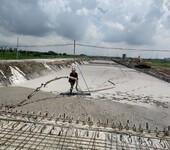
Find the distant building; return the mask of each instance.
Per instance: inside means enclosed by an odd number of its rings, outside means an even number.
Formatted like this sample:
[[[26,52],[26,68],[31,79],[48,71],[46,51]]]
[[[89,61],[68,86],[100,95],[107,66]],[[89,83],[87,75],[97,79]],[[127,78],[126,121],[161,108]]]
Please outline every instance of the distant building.
[[[126,54],[122,54],[122,58],[125,59],[126,59]]]

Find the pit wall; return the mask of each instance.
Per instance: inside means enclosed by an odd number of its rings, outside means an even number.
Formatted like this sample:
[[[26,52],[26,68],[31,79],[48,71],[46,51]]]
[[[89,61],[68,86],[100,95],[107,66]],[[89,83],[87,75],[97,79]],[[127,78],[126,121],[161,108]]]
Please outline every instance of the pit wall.
[[[70,68],[75,61],[80,64],[82,64],[85,62],[81,60],[61,60],[59,61],[51,61],[49,62],[45,61],[43,62],[29,61],[15,62],[17,61],[7,62],[0,62],[0,86],[6,86],[19,83],[28,80],[40,77],[48,74],[54,71],[56,71],[66,67],[69,68]]]
[[[143,69],[137,68],[132,65],[130,65],[122,61],[111,60],[121,65],[123,65],[129,68],[135,69],[136,70],[147,74],[160,79],[166,82],[170,83],[170,77],[164,74],[160,74],[160,73],[155,71],[151,68],[152,69]]]

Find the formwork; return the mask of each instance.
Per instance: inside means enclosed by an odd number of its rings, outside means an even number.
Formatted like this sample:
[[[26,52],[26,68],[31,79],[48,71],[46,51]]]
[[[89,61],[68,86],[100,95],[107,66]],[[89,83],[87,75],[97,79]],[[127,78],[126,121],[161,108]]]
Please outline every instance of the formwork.
[[[79,118],[75,119],[66,115],[66,114],[55,116],[55,114],[50,115],[46,111],[43,115],[41,112],[37,113],[33,112],[25,112],[3,108],[2,108],[0,112],[0,149],[3,150],[67,150],[139,150],[170,150],[170,133],[168,128],[164,128],[161,132],[156,128],[155,130],[151,130],[147,123],[145,127],[139,126],[129,126],[129,121],[125,124],[117,124],[113,122],[106,121],[105,123],[100,122],[94,123],[91,118],[87,118],[83,120]]]

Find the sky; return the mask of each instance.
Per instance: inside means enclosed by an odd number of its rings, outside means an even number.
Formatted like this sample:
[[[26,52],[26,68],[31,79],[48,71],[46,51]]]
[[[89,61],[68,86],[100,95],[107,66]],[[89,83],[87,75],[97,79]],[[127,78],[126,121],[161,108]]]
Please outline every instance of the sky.
[[[76,44],[80,44],[97,46],[105,48],[84,47],[84,46],[76,45],[76,54],[98,55],[111,56],[121,56],[123,53],[130,57],[136,57],[140,56],[144,58],[170,58],[170,1],[168,0],[0,0],[0,46],[5,45],[16,45],[18,37],[19,46],[28,45],[25,49],[30,50],[32,49],[40,51],[47,51],[51,50],[56,52],[71,53],[73,52],[73,45],[69,46],[40,47],[28,47],[31,45],[48,45],[73,44],[75,39]]]

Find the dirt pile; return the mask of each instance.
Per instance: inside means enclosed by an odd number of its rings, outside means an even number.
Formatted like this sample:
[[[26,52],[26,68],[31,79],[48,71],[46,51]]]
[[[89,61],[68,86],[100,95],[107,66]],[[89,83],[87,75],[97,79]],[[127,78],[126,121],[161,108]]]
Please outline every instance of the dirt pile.
[[[148,70],[144,70],[144,72],[155,77],[170,83],[170,69],[158,68],[152,68]],[[141,71],[143,71],[142,69]]]
[[[152,71],[159,74],[170,78],[170,69],[158,68],[152,68]]]

